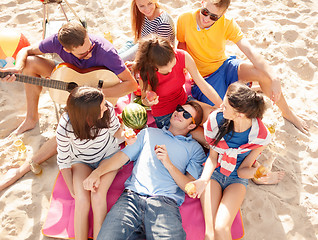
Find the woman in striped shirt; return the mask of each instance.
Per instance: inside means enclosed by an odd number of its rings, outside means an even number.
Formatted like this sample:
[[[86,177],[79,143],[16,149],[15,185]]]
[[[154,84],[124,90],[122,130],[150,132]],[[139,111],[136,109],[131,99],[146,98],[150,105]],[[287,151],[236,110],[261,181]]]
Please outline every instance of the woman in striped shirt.
[[[103,176],[100,183],[103,187],[94,192],[85,191],[82,184],[85,178],[102,162],[106,159],[110,157],[119,150],[119,141],[125,140],[124,132],[113,108],[112,104],[105,100],[103,93],[97,89],[90,87],[79,87],[72,91],[67,101],[66,112],[61,116],[56,134],[58,155],[57,156],[57,162],[60,170],[71,194],[75,199],[74,227],[76,239],[87,239],[88,235],[88,216],[91,202],[94,216],[94,239],[96,239],[101,226],[107,212],[107,207],[106,198],[107,192],[117,172],[112,172]]]
[[[169,14],[161,8],[157,0],[132,0],[131,9],[132,28],[134,35],[134,41],[128,41],[125,47],[118,51],[121,58],[125,61],[133,61],[139,45],[134,43],[150,34],[156,34],[162,37],[167,39],[173,46],[175,41],[175,33],[174,24],[173,20]]]

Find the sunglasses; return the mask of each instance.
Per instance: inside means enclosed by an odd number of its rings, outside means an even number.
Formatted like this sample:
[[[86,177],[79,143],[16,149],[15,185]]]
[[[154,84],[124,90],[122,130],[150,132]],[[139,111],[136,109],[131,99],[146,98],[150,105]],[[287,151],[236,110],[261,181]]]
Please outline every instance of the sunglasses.
[[[212,13],[206,8],[201,8],[200,13],[204,16],[209,16],[212,21],[217,21],[219,19],[218,15]]]
[[[80,57],[76,57],[79,59],[82,59],[86,57],[89,53],[91,53],[95,45],[95,43],[93,43],[87,52],[83,53],[84,54],[79,54]]]
[[[183,112],[183,117],[186,119],[192,118],[193,125],[194,123],[195,125],[195,121],[192,115],[187,111],[180,105],[177,105],[176,110],[178,112]]]

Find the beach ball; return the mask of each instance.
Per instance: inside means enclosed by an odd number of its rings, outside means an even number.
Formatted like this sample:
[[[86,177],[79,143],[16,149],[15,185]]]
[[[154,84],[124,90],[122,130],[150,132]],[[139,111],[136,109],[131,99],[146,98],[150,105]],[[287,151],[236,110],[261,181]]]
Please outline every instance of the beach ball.
[[[30,44],[26,37],[21,33],[17,32],[12,29],[2,29],[0,33],[0,67],[9,66],[9,65],[13,65],[17,54],[23,47],[26,47],[30,45]]]

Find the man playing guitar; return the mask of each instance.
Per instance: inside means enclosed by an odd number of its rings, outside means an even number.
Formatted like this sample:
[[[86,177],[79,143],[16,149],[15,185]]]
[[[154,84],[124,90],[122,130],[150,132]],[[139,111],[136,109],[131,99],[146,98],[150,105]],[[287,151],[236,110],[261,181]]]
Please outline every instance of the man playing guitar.
[[[104,95],[108,97],[120,97],[137,90],[137,83],[127,68],[122,60],[118,55],[113,45],[104,38],[95,36],[87,33],[86,29],[78,22],[69,22],[63,25],[57,34],[55,34],[45,39],[38,44],[21,49],[17,56],[15,67],[0,70],[3,71],[17,73],[22,73],[29,76],[42,77],[46,78],[50,76],[56,64],[54,61],[38,56],[45,53],[57,53],[65,63],[69,63],[80,69],[84,69],[92,67],[106,67],[117,75],[121,82],[111,87],[105,88],[103,90]],[[42,87],[25,83],[25,88],[27,104],[27,113],[26,118],[16,130],[16,134],[20,134],[35,127],[39,119],[38,112],[38,102]],[[15,81],[16,77],[13,75],[8,75],[1,80],[6,81]]]
[[[21,49],[17,56],[16,65],[12,68],[0,69],[0,72],[9,72],[27,75],[33,77],[38,77],[49,78],[56,64],[54,61],[38,56],[47,53],[57,53],[65,63],[69,63],[80,69],[85,69],[93,67],[105,67],[117,75],[120,81],[113,86],[101,89],[106,97],[120,97],[136,90],[138,85],[113,46],[110,42],[103,38],[96,36],[87,33],[86,29],[78,22],[68,22],[62,26],[58,33],[45,39],[38,44]],[[25,84],[25,88],[27,104],[27,113],[26,118],[15,131],[17,135],[34,128],[39,120],[38,111],[38,106],[39,98],[42,88],[41,86],[29,84]],[[54,137],[43,144],[39,150],[32,156],[31,161],[39,164],[56,154],[57,148],[56,138]],[[20,178],[30,170],[30,164],[26,161],[23,165],[18,168],[10,169],[0,184],[0,191],[12,184]],[[3,81],[12,82],[16,80],[16,76],[13,74],[0,79]]]

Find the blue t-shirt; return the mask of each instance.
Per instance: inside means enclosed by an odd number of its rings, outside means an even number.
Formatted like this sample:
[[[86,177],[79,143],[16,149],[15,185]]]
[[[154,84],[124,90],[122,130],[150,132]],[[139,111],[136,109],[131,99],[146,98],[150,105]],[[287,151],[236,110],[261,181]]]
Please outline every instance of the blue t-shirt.
[[[39,46],[40,51],[44,53],[57,53],[61,58],[64,62],[69,63],[81,69],[84,69],[92,67],[106,67],[117,75],[121,73],[125,70],[125,65],[123,61],[119,56],[116,50],[112,44],[104,38],[97,36],[89,34],[89,38],[92,43],[96,43],[91,53],[93,55],[88,59],[79,59],[71,53],[64,51],[63,47],[60,43],[58,39],[58,35],[55,34],[47,38],[42,41]]]
[[[190,134],[183,136],[179,135],[175,136],[166,128],[161,129],[155,128],[146,128],[139,133],[135,144],[126,146],[122,151],[124,153],[129,157],[130,161],[134,161],[134,167],[131,175],[125,183],[125,187],[142,195],[151,195],[149,196],[159,195],[169,197],[175,200],[179,206],[183,203],[185,194],[176,183],[168,171],[157,157],[154,150],[155,145],[165,145],[171,162],[184,174],[187,172],[197,179],[200,175],[202,171],[202,164],[206,161],[206,156],[200,144],[194,140]]]
[[[237,148],[244,144],[248,143],[248,138],[251,128],[250,128],[243,132],[231,132],[227,134],[223,137],[227,144],[230,148]],[[230,175],[229,177],[238,177],[237,172],[237,170],[241,164],[244,160],[247,155],[251,152],[251,150],[247,152],[242,154],[238,154],[237,159],[237,161],[235,169]],[[220,126],[222,123],[224,119],[223,114],[223,112],[219,112],[216,117],[218,125]],[[220,167],[219,167],[215,169],[217,170],[216,171],[220,172]]]

